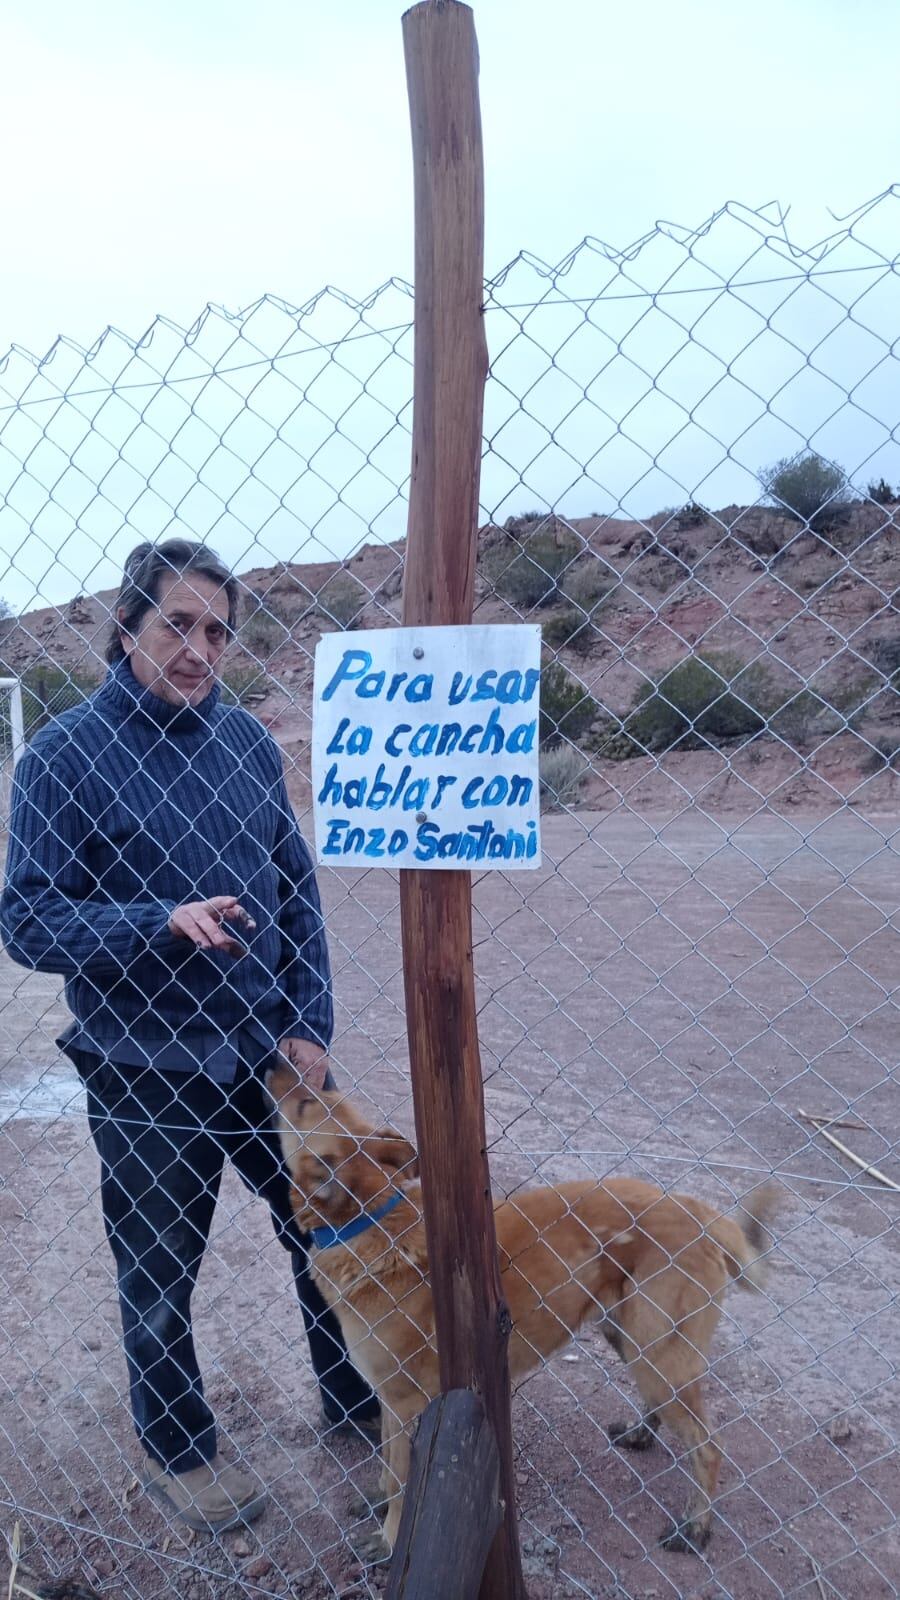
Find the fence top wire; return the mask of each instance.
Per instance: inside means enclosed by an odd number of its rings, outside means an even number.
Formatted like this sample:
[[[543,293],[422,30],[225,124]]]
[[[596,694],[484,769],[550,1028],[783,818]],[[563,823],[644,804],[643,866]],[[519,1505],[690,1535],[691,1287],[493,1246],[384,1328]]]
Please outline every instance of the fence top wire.
[[[487,394],[481,514],[502,523],[525,492],[570,518],[599,504],[605,516],[647,518],[647,506],[678,495],[731,506],[755,498],[758,460],[807,444],[829,457],[842,448],[851,476],[877,464],[894,447],[887,398],[895,305],[882,294],[895,273],[888,248],[895,189],[859,207],[843,227],[815,245],[787,247],[786,216],[728,205],[697,229],[658,228],[622,251],[586,238],[555,267],[522,253],[485,285],[494,361]],[[36,543],[9,568],[14,603],[40,548],[61,558],[55,584],[40,577],[48,600],[76,581],[66,573],[66,534],[106,551],[113,508],[137,535],[152,537],[173,516],[251,562],[299,555],[298,523],[308,557],[349,559],[367,539],[393,543],[404,531],[411,370],[410,285],[393,278],[359,301],[329,287],[298,306],[268,295],[236,314],[210,305],[188,331],[158,317],[139,339],[108,328],[88,352],[62,337],[42,359],[14,349],[4,359],[3,481],[7,488],[5,549],[19,553],[28,526]],[[201,479],[189,504],[167,481],[177,460]],[[302,471],[289,480],[273,468],[278,448],[289,450]],[[840,332],[850,318],[855,326],[852,352]],[[51,472],[60,450],[68,457],[69,471]],[[763,272],[766,257],[791,271]],[[525,291],[525,278],[541,283],[540,295]],[[169,458],[164,470],[153,464],[163,446]]]

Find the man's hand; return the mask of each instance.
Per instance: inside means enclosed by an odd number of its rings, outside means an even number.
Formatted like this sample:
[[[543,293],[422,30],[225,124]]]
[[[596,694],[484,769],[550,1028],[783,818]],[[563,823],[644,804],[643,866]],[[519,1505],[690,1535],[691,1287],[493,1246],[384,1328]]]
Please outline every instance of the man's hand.
[[[324,1088],[328,1069],[328,1060],[327,1053],[320,1044],[306,1039],[286,1035],[279,1043],[279,1053],[283,1059],[296,1073],[299,1079],[316,1092]]]
[[[207,900],[187,903],[176,908],[169,920],[169,929],[176,937],[188,939],[200,948],[221,950],[235,959],[246,954],[246,947],[222,929],[222,922],[227,921],[243,926],[250,932],[257,926],[235,896],[221,895]]]

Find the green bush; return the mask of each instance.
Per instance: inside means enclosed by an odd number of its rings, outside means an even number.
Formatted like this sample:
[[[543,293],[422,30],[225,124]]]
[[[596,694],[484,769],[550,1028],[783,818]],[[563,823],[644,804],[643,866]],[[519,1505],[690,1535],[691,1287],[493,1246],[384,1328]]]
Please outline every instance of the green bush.
[[[542,636],[544,643],[555,649],[568,648],[580,655],[588,655],[595,641],[596,635],[592,623],[586,619],[583,611],[574,607],[568,607],[547,619],[542,625]]]
[[[807,746],[854,726],[867,702],[878,687],[878,679],[872,675],[858,674],[827,686],[816,682],[811,686],[773,690],[767,695],[764,706],[768,731],[794,748]]]
[[[560,663],[551,663],[543,668],[541,675],[540,744],[545,747],[556,745],[562,738],[577,745],[600,714],[600,706],[577,680],[571,676]]]
[[[861,770],[865,773],[875,773],[889,768],[896,768],[900,759],[900,734],[882,736],[876,739],[873,746],[869,746],[860,763]]]
[[[516,537],[510,533],[486,552],[482,564],[483,575],[499,597],[521,611],[552,602],[560,588],[560,577],[583,551],[583,541],[579,535],[561,524],[551,521],[537,527],[533,532],[524,531]]]
[[[864,651],[879,673],[889,682],[893,682],[900,674],[900,636],[888,636],[872,639]]]
[[[840,729],[844,719],[817,694],[807,688],[791,696],[770,712],[766,719],[768,731],[792,748],[807,746]]]
[[[225,668],[221,674],[222,700],[224,704],[244,704],[250,696],[264,692],[267,686],[266,674],[258,668],[251,666],[233,665]]]
[[[854,676],[847,676],[825,688],[815,691],[822,695],[828,705],[848,720],[860,711],[882,685],[879,678],[873,674],[860,673]]]
[[[242,620],[244,625],[262,612],[280,622],[286,630],[290,629],[307,610],[311,599],[311,593],[299,585],[291,590],[278,589],[258,594],[251,590],[246,590],[242,604]]]
[[[849,498],[849,485],[844,471],[838,466],[826,461],[814,452],[810,451],[793,458],[785,458],[759,471],[759,478],[768,499],[814,529],[826,526],[836,513],[845,507]]]
[[[574,804],[577,799],[589,767],[589,763],[581,751],[569,745],[558,744],[542,749],[540,755],[540,778],[541,810],[552,810]]]
[[[507,532],[520,533],[526,524],[541,524],[552,520],[552,513],[541,509],[534,509],[518,515],[510,515],[505,522],[504,527]]]
[[[728,740],[751,738],[763,730],[766,722],[757,707],[763,691],[762,675],[743,669],[740,663],[727,656],[690,656],[663,675],[657,682],[645,685],[637,692],[633,709],[624,722],[624,734],[645,752],[660,753],[676,748],[697,749]],[[738,692],[732,692],[729,686],[735,680]]]
[[[607,598],[617,586],[617,578],[611,574],[605,563],[595,558],[588,558],[579,562],[565,573],[558,586],[565,597],[590,617]]]
[[[899,497],[883,477],[878,481],[869,483],[866,490],[866,495],[868,499],[880,505],[894,504]]]
[[[265,660],[274,654],[290,637],[290,628],[274,614],[267,604],[261,604],[257,610],[244,622],[239,631],[238,642],[251,655],[259,660]]]
[[[316,610],[319,616],[337,624],[344,630],[359,626],[364,611],[371,598],[369,591],[365,585],[351,573],[342,570],[330,577],[318,592],[316,599]]]
[[[688,531],[702,526],[708,518],[708,512],[704,507],[694,502],[690,502],[684,505],[674,513],[673,520],[676,531]]]

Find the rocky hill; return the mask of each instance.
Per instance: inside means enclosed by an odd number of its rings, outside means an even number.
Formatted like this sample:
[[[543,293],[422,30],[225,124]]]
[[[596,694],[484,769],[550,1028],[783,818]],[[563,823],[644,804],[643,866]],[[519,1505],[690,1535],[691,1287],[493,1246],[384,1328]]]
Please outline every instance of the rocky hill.
[[[619,803],[671,813],[693,796],[708,808],[753,812],[765,796],[773,807],[831,809],[844,800],[881,810],[896,800],[893,762],[900,753],[900,635],[897,630],[900,548],[898,506],[864,502],[844,508],[816,532],[775,510],[731,506],[713,514],[693,505],[640,522],[598,517],[566,522],[536,514],[480,530],[475,618],[482,622],[541,621],[548,660],[563,669],[547,676],[545,699],[551,745],[561,717],[566,740],[581,753],[566,760],[579,805],[605,810]],[[284,565],[243,573],[242,627],[224,673],[229,688],[269,725],[283,747],[296,801],[307,801],[313,650],[321,632],[338,627],[386,627],[399,621],[404,545],[366,546],[346,564]],[[115,595],[108,591],[0,623],[0,661],[44,701],[58,694],[64,675],[84,687],[101,677],[103,644]]]

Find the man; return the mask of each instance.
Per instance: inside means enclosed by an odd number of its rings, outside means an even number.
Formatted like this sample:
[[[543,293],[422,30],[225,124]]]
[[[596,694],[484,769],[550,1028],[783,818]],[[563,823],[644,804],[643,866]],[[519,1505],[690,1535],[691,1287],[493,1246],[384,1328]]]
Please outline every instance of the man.
[[[148,1488],[189,1525],[220,1530],[258,1515],[265,1501],[263,1485],[248,1469],[222,1462],[193,1344],[190,1306],[227,1154],[247,1186],[269,1202],[277,1235],[288,1250],[328,1424],[374,1426],[378,1402],[350,1362],[336,1321],[314,1286],[289,1204],[289,1187],[261,1078],[276,1049],[301,1073],[322,1076],[333,1023],[329,964],[314,870],[288,801],[278,748],[260,722],[238,707],[222,705],[217,675],[237,618],[237,582],[211,551],[184,538],[138,546],[126,564],[107,656],[111,669],[99,690],[37,734],[17,767],[0,932],[12,958],[26,966],[63,975],[73,1022],[59,1041],[86,1084],[89,1122],[100,1158],[103,1217],[115,1261],[133,1414]]]

